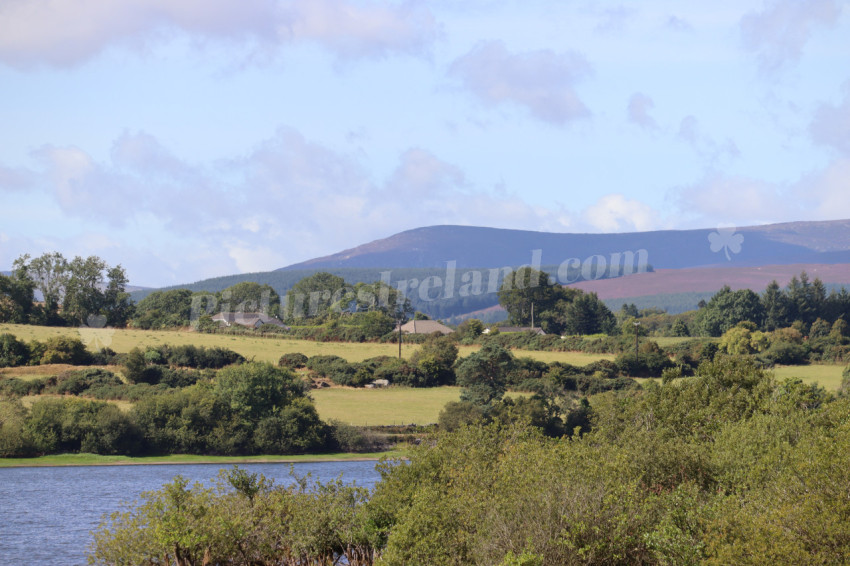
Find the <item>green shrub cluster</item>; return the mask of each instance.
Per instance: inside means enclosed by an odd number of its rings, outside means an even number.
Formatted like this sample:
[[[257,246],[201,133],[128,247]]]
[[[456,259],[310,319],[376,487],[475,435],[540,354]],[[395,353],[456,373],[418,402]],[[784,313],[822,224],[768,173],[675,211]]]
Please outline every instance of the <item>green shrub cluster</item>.
[[[180,553],[197,561],[206,556],[215,563],[320,563],[337,560],[359,565],[446,564],[516,565],[521,564],[709,564],[844,564],[850,562],[850,500],[846,478],[850,457],[850,399],[835,399],[822,389],[791,380],[777,383],[747,358],[719,357],[700,366],[693,378],[674,383],[648,384],[643,391],[611,392],[593,397],[587,412],[592,429],[579,437],[547,438],[539,429],[495,419],[486,425],[463,426],[412,449],[407,460],[382,464],[380,481],[371,493],[335,482],[309,486],[303,481],[285,490],[235,470],[225,474],[218,488],[189,488],[180,478],[101,526],[96,535],[91,558],[94,564],[154,562]]]
[[[29,412],[15,398],[0,400],[0,417],[5,412],[19,416],[14,419],[0,419],[0,437],[6,438],[0,457],[86,451],[102,454],[251,454],[258,453],[281,454],[321,451],[335,447],[331,428],[320,420],[301,380],[287,370],[260,363],[227,366],[197,384],[178,388],[147,384],[127,385],[111,372],[98,369],[74,370],[55,377],[29,381],[10,379],[0,381],[0,393],[12,396],[40,393],[63,394],[61,398],[46,397],[36,401]],[[78,398],[82,395],[96,397],[104,395],[115,398],[120,395],[136,402],[126,414],[114,405]]]

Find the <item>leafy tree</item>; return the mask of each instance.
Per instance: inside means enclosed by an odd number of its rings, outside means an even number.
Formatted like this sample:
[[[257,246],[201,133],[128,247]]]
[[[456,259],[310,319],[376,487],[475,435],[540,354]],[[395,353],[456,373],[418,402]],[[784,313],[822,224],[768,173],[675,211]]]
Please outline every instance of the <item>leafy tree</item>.
[[[671,332],[672,336],[681,337],[688,337],[691,335],[688,326],[686,322],[680,318],[677,318],[672,326]]]
[[[319,272],[299,280],[287,293],[284,317],[288,320],[295,320],[303,318],[322,318],[329,314],[333,305],[341,301],[347,303],[354,299],[353,291],[343,278],[324,272]]]
[[[766,330],[771,331],[789,326],[793,321],[793,306],[787,295],[781,290],[776,280],[773,280],[767,287],[762,296],[762,300],[765,310],[765,321],[764,325]]]
[[[744,323],[743,322],[725,332],[721,338],[720,343],[720,347],[726,352],[733,355],[745,355],[765,351],[770,345],[770,341],[768,336],[760,331],[754,329],[755,325]]]
[[[230,366],[219,371],[216,375],[213,392],[238,418],[247,423],[257,423],[264,417],[275,413],[281,410],[296,398],[303,397],[305,392],[304,385],[290,370],[276,367],[271,364],[255,362]]]
[[[395,322],[405,323],[411,315],[415,314],[409,298],[405,297],[399,290],[381,281],[366,283],[362,282],[355,285],[353,293],[355,300],[355,310],[360,311],[378,311],[389,317]]]
[[[59,252],[43,253],[43,255],[30,261],[30,257],[27,253],[14,261],[15,272],[25,272],[30,280],[34,283],[36,289],[42,293],[46,323],[52,323],[58,319],[58,311],[63,301],[68,275],[68,262]]]
[[[18,340],[13,334],[5,333],[0,336],[0,367],[15,367],[28,364],[30,353],[25,343]]]
[[[417,366],[430,377],[429,381],[438,385],[452,385],[455,381],[455,375],[453,367],[457,359],[458,349],[455,341],[449,336],[436,335],[430,336],[414,354],[411,358],[410,363]]]
[[[505,393],[508,374],[514,369],[514,358],[511,352],[493,343],[487,343],[481,349],[460,361],[456,370],[457,384],[463,387],[461,395],[461,401],[465,401],[488,410],[493,402],[500,400]]]
[[[281,300],[279,295],[269,284],[261,285],[255,282],[240,282],[225,289],[219,293],[221,310],[225,310],[225,304],[229,312],[261,312],[268,315],[274,316],[278,314]]]
[[[175,289],[164,291],[154,291],[136,304],[132,326],[144,329],[157,329],[184,326],[188,326],[190,322],[192,306],[193,294],[189,289]]]
[[[523,267],[506,275],[498,293],[499,303],[508,313],[508,319],[511,324],[522,326],[530,326],[532,317],[532,305],[537,315],[552,308],[557,298],[557,286],[553,284],[548,274],[529,267]]]
[[[747,321],[753,322],[758,327],[762,326],[765,316],[765,311],[758,295],[749,289],[734,291],[728,285],[724,287],[714,295],[705,307],[698,312],[698,325],[702,334],[710,336],[719,336],[740,322]]]
[[[616,327],[616,318],[595,293],[585,293],[580,291],[574,294],[570,293],[571,300],[558,300],[552,310],[544,313],[545,329],[550,332],[560,334],[581,335],[603,333],[612,333]],[[559,295],[564,295],[563,290]]]
[[[16,399],[6,399],[0,398],[0,457],[18,457],[30,455],[32,450],[29,440],[26,436],[24,430],[27,414],[26,408]]]
[[[372,339],[381,337],[391,332],[396,324],[393,318],[381,311],[372,311],[363,313],[357,313],[355,321],[362,328],[364,334],[367,339]]]
[[[88,324],[92,316],[105,317],[104,323],[124,324],[131,312],[129,297],[125,292],[127,280],[125,272],[121,266],[110,268],[105,261],[95,255],[87,258],[76,257],[70,262],[57,252],[51,252],[31,260],[28,254],[20,257],[15,261],[15,270],[19,279],[25,277],[42,293],[44,304],[44,323],[55,324],[63,321],[78,325]],[[61,318],[59,312],[61,306]]]
[[[457,328],[456,333],[460,339],[466,339],[473,340],[482,334],[484,330],[484,325],[480,319],[471,318],[463,321]]]
[[[44,343],[44,351],[41,356],[40,363],[45,364],[59,364],[86,365],[91,363],[91,354],[86,348],[80,339],[63,336],[54,336],[47,339]]]
[[[30,317],[33,311],[35,284],[24,269],[16,268],[11,276],[0,275],[0,322],[20,324],[30,322]]]

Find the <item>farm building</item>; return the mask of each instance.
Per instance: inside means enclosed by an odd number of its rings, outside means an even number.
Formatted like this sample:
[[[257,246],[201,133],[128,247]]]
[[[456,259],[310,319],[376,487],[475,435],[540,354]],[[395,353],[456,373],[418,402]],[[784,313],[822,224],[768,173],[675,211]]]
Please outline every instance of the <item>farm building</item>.
[[[290,328],[277,319],[263,313],[247,312],[222,312],[212,316],[212,321],[222,324],[224,326],[229,327],[235,324],[246,327],[257,328],[269,324],[286,329]]]
[[[429,320],[411,320],[401,326],[401,332],[409,334],[431,334],[435,332],[439,332],[445,335],[452,333],[454,330],[446,326],[437,321]],[[398,327],[396,327],[396,331],[398,331]]]

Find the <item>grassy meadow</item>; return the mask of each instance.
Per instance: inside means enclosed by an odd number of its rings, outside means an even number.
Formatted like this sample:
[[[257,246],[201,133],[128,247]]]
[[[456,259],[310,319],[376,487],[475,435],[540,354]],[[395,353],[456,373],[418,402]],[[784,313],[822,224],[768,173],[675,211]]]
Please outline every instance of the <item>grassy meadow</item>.
[[[844,369],[845,365],[819,364],[813,364],[804,366],[779,366],[774,369],[774,374],[778,379],[789,378],[798,378],[807,383],[816,383],[828,390],[835,391],[839,388],[842,380],[842,373]]]
[[[448,402],[460,400],[460,387],[446,387],[419,389],[399,387],[376,389],[333,388],[313,390],[311,393],[320,416],[324,420],[332,419],[359,426],[374,426],[415,424],[422,425],[436,423],[439,413]]]
[[[52,336],[64,335],[81,338],[92,346],[107,345],[117,352],[126,352],[135,347],[166,344],[175,345],[218,346],[231,349],[250,359],[275,363],[283,353],[300,352],[308,356],[333,354],[354,362],[381,355],[397,356],[399,347],[394,344],[323,342],[274,337],[262,338],[258,337],[205,334],[187,331],[100,330],[0,324],[0,333],[11,333],[24,340],[44,340]],[[459,400],[460,389],[456,387],[413,389],[398,387],[383,389],[333,388],[312,391],[320,417],[324,420],[336,419],[354,425],[374,425],[429,424],[437,421],[437,416],[447,402]],[[777,378],[797,377],[808,383],[816,382],[834,392],[840,385],[843,365],[811,365],[775,368]],[[590,354],[579,352],[554,352],[514,350],[516,357],[528,357],[548,363],[562,362],[580,366],[602,359],[614,360],[613,354]],[[13,377],[33,379],[56,375],[75,366],[48,365],[0,369],[0,378]],[[479,346],[461,346],[459,356],[467,356],[477,350]],[[419,345],[403,345],[403,357],[409,357]],[[123,410],[129,410],[131,404],[126,401],[112,401]],[[38,397],[24,397],[23,403],[30,406]],[[674,343],[682,338],[669,338],[658,341]],[[121,367],[106,367],[119,375]]]
[[[301,352],[309,357],[317,355],[337,355],[351,362],[358,362],[376,356],[398,356],[398,344],[331,342],[322,342],[276,337],[235,336],[220,334],[207,334],[188,331],[150,331],[130,329],[96,329],[0,324],[0,334],[9,333],[24,341],[37,340],[43,341],[53,336],[67,336],[79,338],[89,345],[90,350],[106,345],[119,353],[125,353],[136,347],[157,346],[165,344],[174,345],[218,346],[236,351],[248,359],[276,363],[284,353]],[[549,363],[559,361],[576,365],[583,365],[601,359],[615,359],[611,354],[587,354],[579,352],[550,352],[514,350],[516,356],[526,356]],[[402,356],[408,358],[420,347],[414,344],[402,344]],[[467,356],[480,348],[476,346],[460,346],[460,356]]]

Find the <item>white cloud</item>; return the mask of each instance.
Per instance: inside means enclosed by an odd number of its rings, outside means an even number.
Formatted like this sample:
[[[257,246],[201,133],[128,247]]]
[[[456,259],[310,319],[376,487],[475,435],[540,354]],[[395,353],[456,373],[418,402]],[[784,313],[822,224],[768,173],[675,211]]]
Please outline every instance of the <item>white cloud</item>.
[[[798,202],[804,203],[805,208],[809,209],[808,215],[814,219],[827,219],[850,218],[850,158],[842,158],[834,161],[822,171],[803,177],[794,187],[794,193]]]
[[[788,219],[791,209],[797,207],[789,202],[788,190],[760,180],[738,176],[726,176],[719,174],[712,174],[701,182],[676,190],[674,196],[677,206],[689,219],[695,217],[696,221],[705,226],[728,225],[732,226],[745,224],[766,223]]]
[[[43,64],[62,67],[78,64],[91,58],[112,45],[136,47],[178,30],[199,39],[250,42],[268,49],[291,42],[312,41],[325,46],[341,58],[379,56],[394,52],[420,54],[425,53],[438,35],[438,26],[430,11],[418,4],[397,4],[386,1],[365,3],[351,0],[129,0],[7,0],[0,4],[0,61],[19,68],[27,68]]]
[[[672,193],[676,205],[688,222],[707,226],[724,225],[735,226],[806,220],[824,220],[850,217],[850,159],[840,158],[831,163],[823,169],[809,173],[790,183],[776,184],[745,177],[714,174],[691,186],[678,189]]]
[[[774,0],[761,12],[747,14],[742,19],[740,25],[744,45],[747,49],[756,53],[762,69],[769,72],[777,71],[787,63],[793,63],[799,60],[806,44],[817,26],[831,26],[835,24],[842,10],[841,3],[834,0],[810,0],[803,2],[799,0]]]
[[[114,142],[109,162],[99,163],[81,149],[48,146],[34,153],[42,169],[31,173],[59,211],[86,224],[86,230],[112,237],[118,231],[136,271],[140,262],[148,265],[156,260],[159,271],[169,274],[182,269],[184,281],[231,272],[269,270],[424,225],[447,224],[484,225],[540,230],[566,231],[572,219],[567,210],[530,206],[519,197],[504,191],[494,195],[474,187],[462,170],[422,148],[412,148],[399,155],[397,166],[385,180],[372,178],[356,160],[310,141],[294,129],[282,128],[241,159],[216,163],[215,169],[189,164],[169,151],[153,135],[124,133]],[[218,174],[233,181],[225,186],[216,180]],[[208,263],[199,262],[198,257],[208,257]],[[179,258],[184,252],[192,258]]]
[[[610,194],[602,197],[593,205],[582,212],[582,220],[596,231],[607,232],[645,231],[659,228],[660,221],[658,213],[648,205],[637,200],[629,199],[621,194]]]
[[[529,51],[515,54],[509,52],[501,41],[489,41],[480,44],[452,63],[449,73],[461,82],[465,88],[486,102],[492,104],[511,102],[526,108],[538,119],[560,125],[588,116],[590,112],[575,91],[575,84],[591,72],[590,65],[582,55],[576,52],[556,53],[550,50]]]
[[[13,191],[25,189],[31,186],[33,181],[32,176],[29,171],[21,168],[9,168],[0,164],[0,191]]]
[[[833,147],[844,154],[850,156],[850,84],[845,89],[844,100],[837,106],[822,104],[818,109],[810,126],[810,134],[815,142]]]
[[[633,94],[629,100],[628,109],[628,116],[629,120],[644,129],[653,130],[659,129],[650,112],[655,106],[653,100],[647,95],[638,92]]]

